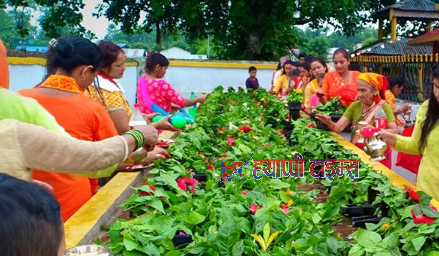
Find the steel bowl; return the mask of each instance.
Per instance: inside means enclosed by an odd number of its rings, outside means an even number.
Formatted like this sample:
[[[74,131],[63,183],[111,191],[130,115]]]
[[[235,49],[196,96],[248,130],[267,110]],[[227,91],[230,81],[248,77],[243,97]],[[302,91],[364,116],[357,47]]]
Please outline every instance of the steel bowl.
[[[64,255],[65,256],[111,256],[113,255],[109,249],[109,248],[99,245],[81,245],[83,246],[78,246],[67,249]]]

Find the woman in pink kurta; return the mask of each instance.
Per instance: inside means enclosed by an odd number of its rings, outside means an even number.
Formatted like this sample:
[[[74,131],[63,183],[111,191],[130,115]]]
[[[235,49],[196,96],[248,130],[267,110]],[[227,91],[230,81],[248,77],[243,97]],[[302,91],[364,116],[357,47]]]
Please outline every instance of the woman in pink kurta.
[[[137,93],[137,97],[141,112],[146,113],[154,113],[148,101],[150,100],[169,113],[172,109],[174,103],[174,107],[181,108],[191,106],[198,103],[204,103],[205,99],[205,96],[200,96],[194,99],[186,99],[179,94],[169,83],[162,79],[164,76],[169,65],[169,62],[163,54],[151,52],[147,57],[145,67],[146,75],[142,76],[138,84]],[[145,85],[146,90],[140,87]],[[143,95],[142,91],[147,95]]]

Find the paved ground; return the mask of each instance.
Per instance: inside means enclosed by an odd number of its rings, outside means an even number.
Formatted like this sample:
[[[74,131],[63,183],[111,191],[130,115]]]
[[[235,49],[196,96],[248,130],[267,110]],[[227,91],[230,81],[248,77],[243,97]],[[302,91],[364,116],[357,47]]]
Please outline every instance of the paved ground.
[[[393,151],[392,160],[392,167],[391,169],[398,174],[411,183],[415,185],[416,185],[416,174],[413,173],[404,168],[397,166],[395,166],[395,164],[397,156],[397,151]],[[350,133],[341,133],[339,134],[345,138],[345,139],[350,140]]]

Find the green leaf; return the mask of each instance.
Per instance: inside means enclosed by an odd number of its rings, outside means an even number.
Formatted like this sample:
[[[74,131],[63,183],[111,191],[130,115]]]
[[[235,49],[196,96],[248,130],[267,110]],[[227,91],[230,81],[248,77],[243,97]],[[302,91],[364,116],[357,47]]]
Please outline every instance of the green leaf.
[[[157,198],[154,199],[150,201],[148,201],[148,204],[152,207],[156,209],[162,213],[165,214],[165,213],[162,202]]]
[[[363,249],[360,245],[357,244],[353,246],[349,252],[349,255],[352,256],[361,256],[365,255],[365,251]]]
[[[414,206],[413,211],[415,216],[418,216],[422,214],[422,211],[420,206],[419,205],[415,205],[417,206]]]
[[[206,249],[204,248],[206,247],[199,247],[192,249],[189,251],[190,254],[194,254],[198,255],[199,254]],[[180,252],[179,252],[180,254],[182,253]]]
[[[161,255],[160,251],[158,251],[157,247],[152,243],[148,243],[148,244],[145,248],[144,252],[149,255]]]
[[[280,201],[274,199],[270,197],[266,197],[263,204],[263,209],[265,208],[271,210],[278,208],[280,204]]]
[[[387,247],[391,249],[396,248],[399,246],[399,235],[395,233],[391,233],[387,238],[388,239],[387,242]]]
[[[132,251],[136,249],[139,245],[139,243],[138,242],[125,237],[123,241],[123,244],[128,251]]]
[[[375,248],[378,243],[382,240],[381,237],[378,233],[370,231],[364,230],[358,230],[358,234],[357,238],[358,244],[359,244],[364,247],[369,248]]]
[[[233,247],[240,239],[239,236],[240,236],[240,232],[237,228],[236,230],[236,224],[232,217],[231,219],[226,220],[223,225],[219,226],[218,232],[215,241],[216,245],[217,245],[220,252],[225,255],[232,255]]]
[[[423,236],[419,237],[418,237],[412,240],[413,245],[416,251],[416,252],[420,252],[421,248],[422,248],[426,241],[427,237]]]
[[[244,252],[244,242],[245,241],[241,240],[236,243],[235,244],[232,249],[232,256],[241,256]]]
[[[436,218],[436,220],[439,216],[437,212],[432,209],[428,206],[421,206],[422,211],[426,216],[432,218]]]
[[[202,215],[195,211],[191,211],[188,217],[187,218],[186,222],[188,222],[190,224],[195,225],[200,223],[204,221],[206,217],[207,216]]]
[[[342,198],[346,193],[346,188],[344,186],[340,186],[336,185],[331,188],[330,196],[329,194],[328,200],[335,202],[336,202]]]
[[[291,199],[294,198],[286,192],[282,190],[280,192],[279,190],[279,195],[282,201],[283,202],[287,202]]]
[[[243,144],[239,144],[238,148],[242,151],[243,154],[249,154],[253,152],[253,150],[247,146]]]
[[[268,241],[268,239],[270,236],[271,231],[270,226],[271,225],[267,222],[263,229],[263,235],[264,241]]]
[[[271,179],[269,183],[269,187],[272,189],[279,190],[277,189],[288,188],[290,187],[290,184],[283,182],[279,179]]]
[[[422,191],[419,191],[417,192],[420,197],[419,204],[422,205],[426,205],[430,204],[430,202],[432,198],[431,196]]]
[[[412,217],[412,215],[411,211],[414,207],[414,205],[409,205],[411,206],[406,207],[404,210],[403,214],[401,216],[401,220],[403,220],[407,218]]]

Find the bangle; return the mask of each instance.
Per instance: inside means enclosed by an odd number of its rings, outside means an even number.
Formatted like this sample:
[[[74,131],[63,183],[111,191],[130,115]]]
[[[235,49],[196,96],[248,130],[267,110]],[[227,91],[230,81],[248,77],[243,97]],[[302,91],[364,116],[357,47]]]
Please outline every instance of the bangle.
[[[140,131],[135,129],[131,130],[128,131],[124,134],[130,135],[134,138],[137,144],[137,146],[135,150],[133,151],[135,151],[142,147],[145,143],[145,138],[144,134]]]

